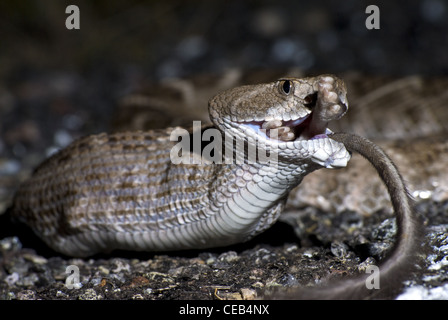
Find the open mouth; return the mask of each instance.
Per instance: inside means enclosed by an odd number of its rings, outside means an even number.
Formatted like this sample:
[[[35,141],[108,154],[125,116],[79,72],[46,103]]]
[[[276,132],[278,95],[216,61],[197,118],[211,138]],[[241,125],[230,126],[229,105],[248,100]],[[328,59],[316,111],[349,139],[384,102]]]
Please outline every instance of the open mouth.
[[[286,142],[307,139],[314,139],[326,137],[327,131],[326,126],[319,126],[318,130],[316,130],[316,126],[313,126],[313,112],[304,117],[294,120],[282,121],[284,120],[255,121],[240,123],[250,127],[255,130],[257,134],[264,135],[268,138]]]

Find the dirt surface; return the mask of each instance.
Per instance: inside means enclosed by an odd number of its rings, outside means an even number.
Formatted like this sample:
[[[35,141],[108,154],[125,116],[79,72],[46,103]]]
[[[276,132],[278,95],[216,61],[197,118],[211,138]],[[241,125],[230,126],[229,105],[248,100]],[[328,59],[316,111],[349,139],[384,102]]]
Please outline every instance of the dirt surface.
[[[301,214],[292,211],[284,214],[282,220],[267,232],[247,243],[223,249],[152,254],[129,252],[117,252],[88,259],[76,259],[64,257],[50,251],[33,240],[33,245],[24,247],[16,237],[5,238],[0,243],[2,270],[0,286],[1,299],[64,299],[99,300],[106,299],[147,299],[151,300],[184,299],[219,300],[223,299],[250,300],[262,297],[264,292],[302,285],[312,285],[331,279],[365,271],[368,265],[375,264],[383,257],[394,240],[395,222],[383,213],[364,219],[355,213],[348,212],[336,215],[309,209]],[[418,273],[406,283],[408,288],[419,289],[411,298],[447,299],[446,286],[448,279],[446,264],[448,240],[445,221],[448,204],[436,204],[428,202],[420,204],[419,210],[427,213],[423,219],[428,228],[427,237],[429,252]],[[79,278],[74,277],[73,268],[79,273]],[[440,288],[438,293],[429,288]],[[301,234],[299,240],[294,230]],[[29,247],[39,248],[37,252]]]

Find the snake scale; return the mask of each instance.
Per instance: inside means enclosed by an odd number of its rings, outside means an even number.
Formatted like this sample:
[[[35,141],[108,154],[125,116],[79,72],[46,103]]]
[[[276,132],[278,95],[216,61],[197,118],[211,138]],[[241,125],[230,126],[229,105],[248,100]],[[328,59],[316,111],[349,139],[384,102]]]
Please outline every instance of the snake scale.
[[[387,156],[367,140],[347,134],[334,134],[327,128],[328,122],[342,118],[348,107],[344,82],[331,74],[306,78],[283,78],[275,82],[237,87],[220,93],[209,101],[209,110],[212,126],[201,128],[201,134],[208,129],[218,129],[224,140],[228,136],[244,142],[242,151],[234,145],[230,148],[233,162],[207,162],[194,150],[188,150],[186,157],[190,162],[174,164],[171,159],[173,147],[179,142],[169,137],[180,128],[95,135],[80,139],[48,159],[36,169],[31,178],[21,186],[14,199],[12,214],[24,221],[51,247],[64,254],[81,257],[116,249],[159,251],[224,246],[248,240],[271,226],[278,218],[284,208],[289,193],[310,173],[321,168],[344,168],[351,157],[347,149],[361,152],[376,166],[388,186],[398,219],[399,233],[395,249],[382,266],[384,275],[393,278],[399,268],[408,268],[419,238],[410,202],[400,176]],[[251,161],[249,145],[261,146],[273,156],[269,162]],[[344,297],[350,290],[338,285],[339,290],[329,289],[323,297]],[[357,279],[355,284],[346,281],[356,292],[365,280]],[[195,133],[190,132],[181,138],[186,139]],[[192,164],[191,159],[200,160]]]

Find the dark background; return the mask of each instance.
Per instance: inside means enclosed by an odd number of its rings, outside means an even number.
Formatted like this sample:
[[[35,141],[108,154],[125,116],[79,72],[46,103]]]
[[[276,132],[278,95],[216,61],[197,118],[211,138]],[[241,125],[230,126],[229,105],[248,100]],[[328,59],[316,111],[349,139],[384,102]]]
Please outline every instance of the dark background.
[[[446,75],[448,71],[448,4],[442,0],[388,1],[363,1],[355,0],[333,1],[257,1],[223,0],[183,1],[179,0],[145,1],[103,0],[99,1],[0,1],[0,200],[11,193],[7,186],[16,185],[17,174],[22,171],[24,176],[48,154],[79,136],[108,130],[118,99],[151,83],[172,77],[183,77],[198,73],[218,74],[230,68],[254,69],[297,68],[308,74],[355,71],[370,74],[407,75],[411,74],[432,75]],[[68,15],[64,11],[69,4],[76,4],[80,10],[80,30],[69,30],[64,26]],[[366,6],[376,4],[380,10],[380,30],[366,30]]]
[[[448,4],[442,0],[398,1],[362,1],[356,0],[334,1],[295,1],[287,0],[265,1],[218,0],[212,1],[182,1],[178,0],[146,1],[105,0],[101,1],[1,1],[0,10],[2,77],[30,69],[41,71],[64,69],[76,72],[141,72],[147,77],[158,80],[165,77],[186,75],[199,72],[218,72],[230,67],[255,67],[272,68],[281,65],[296,66],[308,71],[338,72],[348,70],[395,74],[439,74],[448,72]],[[65,27],[65,9],[68,4],[77,4],[81,13],[81,29],[69,31]],[[369,4],[376,4],[380,10],[380,30],[366,30],[365,23],[367,16],[365,9]]]

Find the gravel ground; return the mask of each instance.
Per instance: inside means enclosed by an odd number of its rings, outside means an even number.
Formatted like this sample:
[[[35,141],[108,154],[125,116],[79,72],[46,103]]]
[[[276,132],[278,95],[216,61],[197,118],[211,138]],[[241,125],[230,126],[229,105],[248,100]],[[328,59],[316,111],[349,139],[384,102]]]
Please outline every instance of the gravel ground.
[[[244,244],[222,249],[152,254],[148,253],[122,252],[96,256],[89,259],[75,259],[61,256],[38,244],[34,238],[31,246],[24,246],[17,237],[7,237],[0,241],[1,266],[0,298],[25,300],[44,299],[58,300],[75,299],[85,300],[112,299],[146,299],[151,300],[184,299],[218,300],[223,299],[250,300],[262,296],[264,290],[301,285],[314,284],[326,279],[363,272],[368,265],[374,264],[383,257],[393,242],[395,231],[395,222],[382,212],[368,218],[362,218],[352,211],[335,215],[310,208],[300,214],[296,212],[286,212],[279,223],[262,235]],[[424,222],[428,229],[427,236],[428,252],[421,270],[406,285],[407,289],[398,299],[448,299],[448,236],[446,220],[447,203],[422,202],[419,206],[419,212],[425,212]],[[70,268],[75,268],[80,278],[74,278]]]
[[[218,73],[229,68],[265,68],[296,67],[308,73],[355,71],[398,75],[417,74],[446,75],[448,71],[448,38],[448,6],[441,0],[397,2],[376,2],[381,10],[381,30],[369,31],[364,26],[366,1],[319,1],[315,2],[289,1],[194,1],[190,4],[169,0],[149,3],[117,1],[98,2],[94,5],[87,1],[73,1],[81,10],[81,30],[69,31],[64,27],[66,2],[62,1],[43,2],[33,1],[0,3],[0,28],[2,35],[0,54],[0,211],[5,211],[16,187],[44,157],[82,135],[109,130],[117,102],[122,97],[152,82],[201,72]],[[373,217],[364,217],[348,212],[336,215],[309,208],[301,212],[286,212],[280,224],[248,243],[230,248],[201,251],[154,254],[120,252],[88,259],[70,259],[42,248],[33,240],[15,237],[3,219],[0,225],[0,299],[253,299],[265,288],[313,283],[319,279],[353,273],[381,258],[393,237],[393,224],[387,215],[379,213]],[[448,299],[448,203],[420,203],[428,231],[427,237],[430,250],[421,273],[408,283],[408,288],[401,298],[426,299]],[[66,286],[68,265],[78,267],[80,284],[71,289]]]

